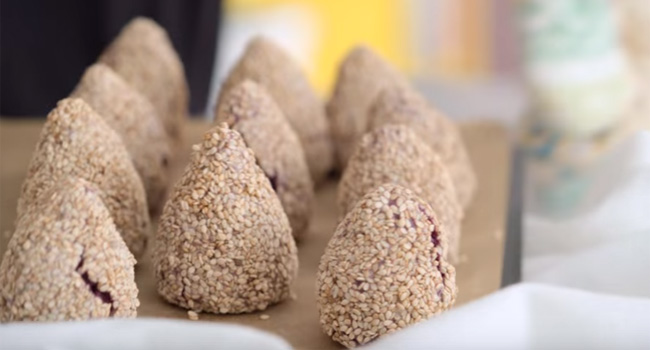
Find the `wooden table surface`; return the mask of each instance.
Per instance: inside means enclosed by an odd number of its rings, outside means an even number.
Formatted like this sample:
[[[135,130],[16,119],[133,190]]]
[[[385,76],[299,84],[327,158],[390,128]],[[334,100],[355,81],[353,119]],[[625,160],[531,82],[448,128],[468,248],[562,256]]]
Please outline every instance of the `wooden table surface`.
[[[464,221],[461,248],[462,261],[456,265],[459,290],[458,306],[497,290],[500,286],[509,178],[509,151],[506,131],[497,124],[485,122],[461,125],[461,130],[479,180],[479,186],[476,198],[468,210]],[[340,347],[321,332],[315,304],[315,278],[319,260],[336,224],[336,181],[331,181],[321,186],[317,191],[314,214],[309,235],[299,246],[300,272],[293,288],[297,298],[271,307],[264,312],[241,315],[220,316],[201,314],[201,320],[230,322],[249,325],[278,334],[286,339],[297,349],[327,349]],[[42,120],[0,120],[0,255],[3,255],[12,232],[16,213],[15,209],[22,182],[42,125]],[[136,279],[140,292],[141,307],[137,310],[139,317],[187,318],[187,311],[165,303],[156,293],[150,260],[146,258],[136,269]],[[209,125],[202,122],[194,121],[189,123],[186,132],[187,144],[183,153],[189,155],[190,144],[197,142]],[[261,313],[271,316],[268,320],[260,320]],[[178,176],[184,167],[180,165],[176,171]]]

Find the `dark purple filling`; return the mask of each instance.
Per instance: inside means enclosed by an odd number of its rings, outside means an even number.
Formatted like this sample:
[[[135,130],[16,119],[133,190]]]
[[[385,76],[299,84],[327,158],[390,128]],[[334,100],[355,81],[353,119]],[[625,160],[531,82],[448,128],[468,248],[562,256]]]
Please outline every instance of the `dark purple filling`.
[[[438,237],[439,237],[439,232],[438,234],[437,229],[434,229],[431,233],[431,242],[432,242],[434,246],[439,246],[440,244]]]
[[[109,315],[110,317],[114,316],[116,310],[113,305],[113,300],[111,294],[108,292],[104,292],[100,291],[98,287],[98,283],[91,280],[87,271],[85,272],[81,272],[81,268],[83,267],[84,261],[83,254],[76,268],[76,272],[80,274],[82,279],[89,289],[94,296],[100,299],[103,303],[110,304],[110,308]]]
[[[267,173],[267,178],[268,178],[274,191],[277,192],[278,183],[278,179],[277,174],[269,175]]]
[[[341,171],[340,173],[339,169],[333,168],[328,171],[326,177],[329,179],[336,179],[340,177],[341,175]]]
[[[419,205],[419,209],[421,213],[425,215],[430,224],[434,225],[434,229],[431,233],[431,241],[434,245],[435,246],[439,246],[440,244],[438,228],[438,225],[435,219],[429,215],[428,214],[423,206]]]

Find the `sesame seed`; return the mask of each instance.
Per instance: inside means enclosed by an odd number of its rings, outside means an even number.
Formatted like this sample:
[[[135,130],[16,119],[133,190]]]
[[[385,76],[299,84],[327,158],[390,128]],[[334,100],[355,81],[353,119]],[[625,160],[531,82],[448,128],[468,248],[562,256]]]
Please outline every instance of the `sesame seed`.
[[[168,170],[168,161],[172,156],[167,133],[157,112],[149,100],[109,67],[101,63],[96,63],[87,69],[71,96],[84,100],[103,118],[105,122],[119,134],[143,183],[150,212],[158,214],[162,207],[162,200],[165,196],[169,181]]]
[[[372,105],[369,109],[368,122],[368,130],[376,129],[389,124],[399,124],[407,126],[416,133],[420,139],[426,142],[448,168],[451,180],[455,189],[455,194],[462,207],[466,208],[471,202],[477,187],[477,180],[466,149],[457,127],[452,121],[429,105],[428,101],[414,89],[404,83],[400,86],[394,85],[377,94]],[[436,173],[424,173],[430,175]]]
[[[338,76],[331,99],[328,105],[328,115],[338,158],[343,168],[346,166],[356,144],[366,130],[368,123],[369,108],[376,95],[385,88],[394,84],[408,84],[407,80],[402,77],[387,63],[378,55],[365,46],[360,46],[353,49],[345,58],[341,64]]]
[[[21,213],[16,222],[16,229],[8,245],[0,267],[0,299],[4,304],[0,309],[0,321],[29,321],[82,320],[105,317],[135,317],[139,302],[137,298],[138,291],[134,279],[135,260],[116,228],[110,213],[100,195],[99,189],[89,182],[75,177],[67,177],[55,182]]]
[[[191,320],[195,320],[193,321],[199,320],[199,316],[197,312],[190,310],[188,310],[187,315],[188,313],[188,318]]]
[[[446,244],[446,232],[443,227],[436,227],[435,235],[441,239],[433,241],[425,223],[436,217],[436,212],[412,191],[398,185],[384,184],[362,197],[354,207],[342,220],[331,239],[319,264],[317,283],[318,294],[317,299],[321,327],[336,341],[348,347],[353,347],[435,315],[450,308],[456,300],[455,270],[441,253],[441,245]],[[391,202],[379,201],[381,197],[394,198],[401,203],[399,214],[404,220],[384,215],[384,209]],[[439,296],[437,290],[439,285],[446,291]],[[375,207],[378,202],[384,203],[382,208]],[[410,252],[404,252],[403,247],[410,247]],[[411,228],[411,219],[416,223]]]
[[[301,239],[307,231],[314,193],[312,182],[302,145],[299,138],[268,91],[260,85],[250,80],[245,80],[224,90],[217,107],[215,118],[217,122],[224,122],[241,134],[245,143],[254,153],[257,163],[265,173],[278,197],[289,220],[295,239]],[[245,227],[252,227],[253,223],[245,217],[242,223]]]
[[[173,146],[180,146],[182,139],[184,122],[187,116],[189,94],[183,66],[169,39],[168,35],[163,28],[150,19],[135,18],[125,26],[117,37],[103,52],[98,61],[109,66],[134,88],[147,98],[155,109]]]
[[[383,208],[384,216],[397,222],[406,231],[435,226],[438,220],[446,228],[448,244],[444,246],[445,253],[451,261],[456,261],[460,247],[460,233],[463,210],[456,194],[455,187],[446,164],[442,160],[412,129],[405,125],[389,124],[380,126],[362,137],[343,174],[339,186],[337,198],[340,212],[345,214],[352,210],[362,197],[370,191],[385,183],[389,183],[402,186],[411,190],[428,203],[436,214],[435,219],[420,220],[421,213],[408,220],[400,214],[406,206],[405,202],[382,193],[375,202],[370,203],[367,208],[376,209]],[[410,251],[409,242],[404,242],[406,251]],[[384,204],[384,198],[391,198]],[[402,221],[411,224],[405,226]]]
[[[297,63],[279,46],[265,38],[259,37],[252,39],[222,86],[222,91],[228,91],[248,79],[254,79],[259,85],[263,86],[275,102],[294,131],[301,143],[312,180],[316,183],[320,183],[331,169],[334,161],[332,140],[329,136],[330,130],[329,123],[321,100],[311,88],[308,80]],[[239,114],[237,110],[232,112]]]
[[[288,219],[277,196],[256,160],[254,154],[247,148],[241,135],[224,123],[208,131],[203,139],[201,149],[195,152],[181,179],[171,192],[169,200],[165,206],[155,237],[152,256],[159,294],[169,302],[191,310],[218,313],[239,313],[263,310],[290,297],[290,286],[297,273],[298,265],[297,252]],[[243,196],[243,188],[255,189]],[[228,184],[223,187],[216,186],[221,181]],[[209,149],[217,149],[210,155],[206,155]]]
[[[90,106],[81,99],[72,98],[59,101],[56,108],[50,112],[45,123],[22,188],[17,210],[17,217],[21,216],[33,206],[37,205],[37,199],[64,178],[75,177],[89,181],[98,186],[98,192],[110,213],[117,229],[133,254],[138,258],[143,253],[149,233],[150,221],[145,191],[142,182],[120,137]]]

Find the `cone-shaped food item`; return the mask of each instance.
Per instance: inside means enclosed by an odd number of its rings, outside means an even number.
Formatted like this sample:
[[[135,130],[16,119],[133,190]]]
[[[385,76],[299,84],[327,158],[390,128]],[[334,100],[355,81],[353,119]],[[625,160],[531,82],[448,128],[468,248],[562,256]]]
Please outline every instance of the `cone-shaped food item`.
[[[233,129],[241,134],[247,146],[253,150],[258,164],[269,179],[272,187],[278,196],[291,225],[293,236],[298,240],[307,232],[313,196],[313,185],[300,141],[267,91],[261,86],[249,80],[245,80],[228,91],[224,91],[224,96],[217,107],[215,120],[219,123],[225,122]]]
[[[175,50],[165,30],[152,20],[147,18],[139,17],[134,19],[125,26],[117,37],[107,48],[100,57],[99,61],[109,66],[135,88],[148,98],[157,111],[171,140],[177,145],[182,141],[183,125],[187,117],[189,92],[182,63]]]
[[[17,222],[16,229],[9,243],[0,267],[0,321],[49,321],[80,320],[104,317],[135,317],[139,302],[137,297],[138,291],[134,279],[134,268],[135,260],[117,231],[107,209],[103,203],[98,189],[90,183],[79,178],[67,177],[53,185],[26,208]]]
[[[145,193],[142,183],[118,134],[89,106],[83,100],[71,98],[59,101],[56,108],[48,115],[22,187],[22,192],[18,202],[18,217],[22,215],[28,207],[33,206],[39,196],[62,178],[77,177],[87,180],[98,187],[101,197],[109,211],[118,230],[132,253],[137,259],[145,249],[150,223]]]
[[[297,274],[298,264],[296,248],[287,217],[269,181],[256,163],[253,151],[246,147],[240,135],[223,124],[212,129],[204,135],[202,142],[194,146],[191,160],[183,176],[173,189],[170,199],[165,206],[154,244],[153,260],[159,294],[169,302],[192,310],[219,313],[239,313],[263,310],[268,306],[286,299],[290,294],[290,284]]]
[[[163,126],[154,108],[149,101],[107,66],[103,64],[95,64],[88,68],[71,96],[83,99],[88,104],[120,135],[143,182],[147,196],[150,212],[157,213],[161,210],[168,185],[169,160],[170,156],[169,142]]]
[[[335,340],[348,347],[354,347],[368,342],[378,337],[426,319],[450,308],[456,300],[455,268],[447,262],[443,253],[447,235],[430,206],[411,191],[400,186],[386,184],[379,187],[362,198],[338,226],[321,259],[317,279],[317,302],[321,325],[325,332]]]
[[[247,78],[254,81],[266,88],[273,98],[300,139],[313,180],[317,183],[324,179],[333,166],[333,148],[331,140],[329,126],[325,113],[324,106],[312,89],[307,79],[296,62],[281,48],[266,38],[256,36],[248,45],[239,61],[234,67],[222,87],[219,100],[223,98],[223,94]]]
[[[339,168],[344,169],[354,149],[355,144],[367,130],[367,112],[376,95],[385,87],[395,85],[408,85],[407,81],[392,67],[368,47],[364,46],[358,46],[350,51],[340,66],[336,83],[332,96],[327,106],[327,110],[336,152]]]
[[[348,213],[363,196],[381,184],[388,183],[396,184],[410,189],[427,202],[436,213],[439,224],[449,236],[449,259],[452,263],[458,261],[460,244],[460,227],[463,214],[446,167],[430,148],[409,127],[402,125],[387,125],[366,134],[359,143],[343,174],[338,191],[338,202],[342,213]]]
[[[422,140],[431,146],[436,154],[438,154],[449,170],[450,175],[453,182],[460,202],[463,208],[467,208],[471,202],[477,187],[477,180],[463,141],[456,125],[443,115],[431,107],[423,97],[413,89],[402,87],[398,88],[394,87],[385,89],[378,95],[369,112],[370,130],[384,125],[397,123],[406,125],[412,128]]]

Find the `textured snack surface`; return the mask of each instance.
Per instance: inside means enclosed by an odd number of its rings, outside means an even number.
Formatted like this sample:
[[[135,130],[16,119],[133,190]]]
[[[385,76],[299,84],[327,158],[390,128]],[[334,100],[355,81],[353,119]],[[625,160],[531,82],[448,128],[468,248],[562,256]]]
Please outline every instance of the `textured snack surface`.
[[[317,280],[317,302],[321,325],[324,331],[336,341],[348,347],[353,347],[367,343],[376,338],[429,318],[450,308],[456,300],[455,268],[447,263],[443,253],[446,242],[446,235],[441,229],[430,206],[409,190],[396,185],[384,185],[364,196],[338,226],[321,259]]]
[[[18,203],[17,214],[19,218],[29,206],[34,205],[40,195],[62,179],[69,177],[78,177],[88,181],[98,188],[103,202],[109,210],[118,231],[135,257],[139,258],[145,248],[150,228],[150,222],[145,191],[141,181],[119,136],[98,114],[81,99],[62,99],[53,111],[48,115],[22,187],[22,191]]]
[[[348,213],[362,197],[380,185],[387,183],[395,184],[408,188],[430,205],[438,216],[439,224],[448,235],[449,247],[448,258],[453,263],[458,261],[460,244],[462,209],[458,201],[453,184],[446,167],[430,148],[409,127],[402,125],[387,125],[366,134],[360,141],[343,174],[339,187],[338,197],[339,207],[342,214]]]
[[[299,239],[304,236],[308,228],[313,198],[313,186],[303,150],[298,138],[278,107],[265,89],[259,85],[249,80],[245,81],[229,90],[216,108],[216,123],[224,122],[241,134],[247,146],[253,150],[258,164],[269,179],[273,188],[277,194],[288,217],[294,238]]]
[[[120,136],[130,155],[134,165],[142,180],[146,191],[148,204],[151,212],[156,213],[161,209],[168,185],[170,150],[169,142],[163,125],[154,108],[149,101],[106,65],[100,63],[93,65],[87,69],[71,96],[80,98],[90,105]]]
[[[177,146],[182,141],[183,125],[187,116],[189,94],[183,65],[170,40],[165,30],[152,20],[147,18],[139,17],[129,22],[120,33],[101,55],[98,61],[109,66],[137,90],[147,97],[156,109],[172,142]]]
[[[290,296],[290,284],[297,274],[298,264],[296,247],[287,218],[278,199],[265,175],[255,163],[253,152],[246,147],[240,135],[223,124],[208,131],[201,142],[193,147],[192,158],[182,178],[176,185],[163,211],[159,228],[154,242],[153,261],[159,294],[169,302],[196,311],[204,311],[216,313],[240,313],[261,310]]]
[[[16,229],[0,266],[0,321],[50,321],[81,320],[103,317],[135,317],[139,302],[137,297],[138,291],[134,279],[134,268],[135,260],[117,231],[110,216],[99,195],[99,190],[88,182],[77,178],[67,178],[53,186],[27,208],[17,223]]]
[[[223,92],[228,91],[246,79],[251,80],[263,86],[273,98],[300,139],[313,180],[316,184],[323,180],[333,165],[333,148],[328,121],[325,112],[324,106],[310,86],[307,79],[296,62],[281,48],[266,38],[258,37],[251,40],[242,56],[230,73],[223,85],[219,99],[223,99]]]
[[[455,188],[459,201],[464,208],[468,207],[474,196],[477,185],[477,179],[461,136],[455,124],[445,116],[434,110],[422,96],[412,89],[404,87],[392,87],[384,90],[378,95],[369,112],[370,123],[369,131],[387,124],[402,124],[411,127],[423,141],[430,145],[433,150],[440,157],[447,167]]]
[[[369,107],[376,96],[383,88],[395,85],[407,85],[406,80],[398,74],[398,72],[368,47],[358,46],[350,51],[340,66],[334,91],[327,107],[328,118],[330,123],[339,167],[344,169],[354,149],[355,144],[367,130],[368,119],[367,115]]]

